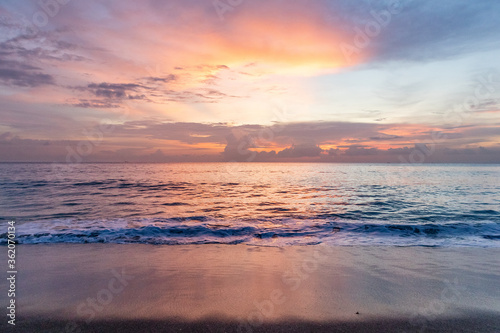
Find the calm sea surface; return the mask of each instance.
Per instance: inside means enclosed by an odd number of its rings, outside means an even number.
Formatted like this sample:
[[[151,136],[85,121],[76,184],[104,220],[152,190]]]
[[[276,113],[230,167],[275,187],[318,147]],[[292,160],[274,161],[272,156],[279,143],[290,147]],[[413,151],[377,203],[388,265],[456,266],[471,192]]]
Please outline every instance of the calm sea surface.
[[[247,244],[277,246],[294,244],[303,245],[323,243],[341,245],[458,246],[500,247],[500,165],[442,165],[273,163],[141,164],[81,164],[77,165],[21,164],[0,164],[0,221],[5,230],[0,230],[0,243],[6,244],[6,221],[16,220],[19,243],[96,243],[203,244],[212,243]]]

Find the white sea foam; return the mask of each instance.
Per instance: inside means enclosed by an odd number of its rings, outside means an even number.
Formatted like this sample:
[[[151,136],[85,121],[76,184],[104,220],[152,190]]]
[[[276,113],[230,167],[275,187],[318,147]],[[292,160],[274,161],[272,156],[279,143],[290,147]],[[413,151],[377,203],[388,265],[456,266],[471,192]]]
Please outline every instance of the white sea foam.
[[[196,217],[195,219],[185,218],[164,219],[158,218],[95,220],[79,220],[65,219],[28,222],[18,225],[17,237],[20,244],[49,243],[134,243],[157,244],[210,244],[208,243],[263,245],[272,246],[325,244],[338,245],[379,245],[402,246],[438,246],[451,247],[455,246],[500,247],[500,224],[496,222],[451,222],[420,224],[393,224],[372,220],[358,222],[335,220],[274,219],[246,220],[223,220],[210,218]],[[8,236],[3,233],[0,237],[0,243],[5,244]]]

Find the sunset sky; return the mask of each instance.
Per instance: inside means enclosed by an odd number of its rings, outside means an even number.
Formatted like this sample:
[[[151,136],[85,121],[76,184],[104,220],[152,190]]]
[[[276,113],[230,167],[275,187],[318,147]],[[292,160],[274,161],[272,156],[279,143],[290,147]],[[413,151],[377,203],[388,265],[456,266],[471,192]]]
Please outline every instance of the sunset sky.
[[[50,0],[34,1],[0,0],[0,162],[18,161],[75,162],[260,161],[417,162],[500,162],[500,2],[487,0],[380,0],[186,0],[112,1]]]

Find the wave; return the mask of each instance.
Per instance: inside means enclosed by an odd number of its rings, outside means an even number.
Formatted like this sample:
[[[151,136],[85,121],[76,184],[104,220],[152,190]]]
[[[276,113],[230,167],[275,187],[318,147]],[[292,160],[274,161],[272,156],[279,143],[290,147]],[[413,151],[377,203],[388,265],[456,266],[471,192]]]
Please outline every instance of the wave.
[[[91,220],[63,219],[21,223],[17,224],[17,241],[21,244],[60,243],[117,243],[166,244],[170,245],[187,244],[242,244],[271,246],[308,245],[324,243],[334,245],[381,245],[404,246],[439,246],[450,247],[459,246],[500,247],[500,222],[450,222],[418,224],[404,223],[382,223],[378,221],[361,221],[302,219],[281,218],[250,220],[229,220],[210,218],[202,216],[194,216],[187,218],[159,218]],[[7,245],[7,233],[0,234],[0,245]]]

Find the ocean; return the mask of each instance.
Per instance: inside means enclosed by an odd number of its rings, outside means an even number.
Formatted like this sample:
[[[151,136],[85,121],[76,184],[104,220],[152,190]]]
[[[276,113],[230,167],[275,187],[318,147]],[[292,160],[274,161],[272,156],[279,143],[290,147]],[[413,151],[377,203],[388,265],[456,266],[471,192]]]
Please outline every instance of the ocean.
[[[0,163],[0,219],[3,225],[12,220],[16,221],[16,234],[19,244],[50,243],[110,243],[175,244],[243,244],[263,246],[311,245],[324,244],[344,246],[357,245],[453,247],[500,247],[500,165],[423,164],[419,165],[391,164],[267,163],[88,164]],[[0,244],[7,244],[7,227],[0,231]]]

